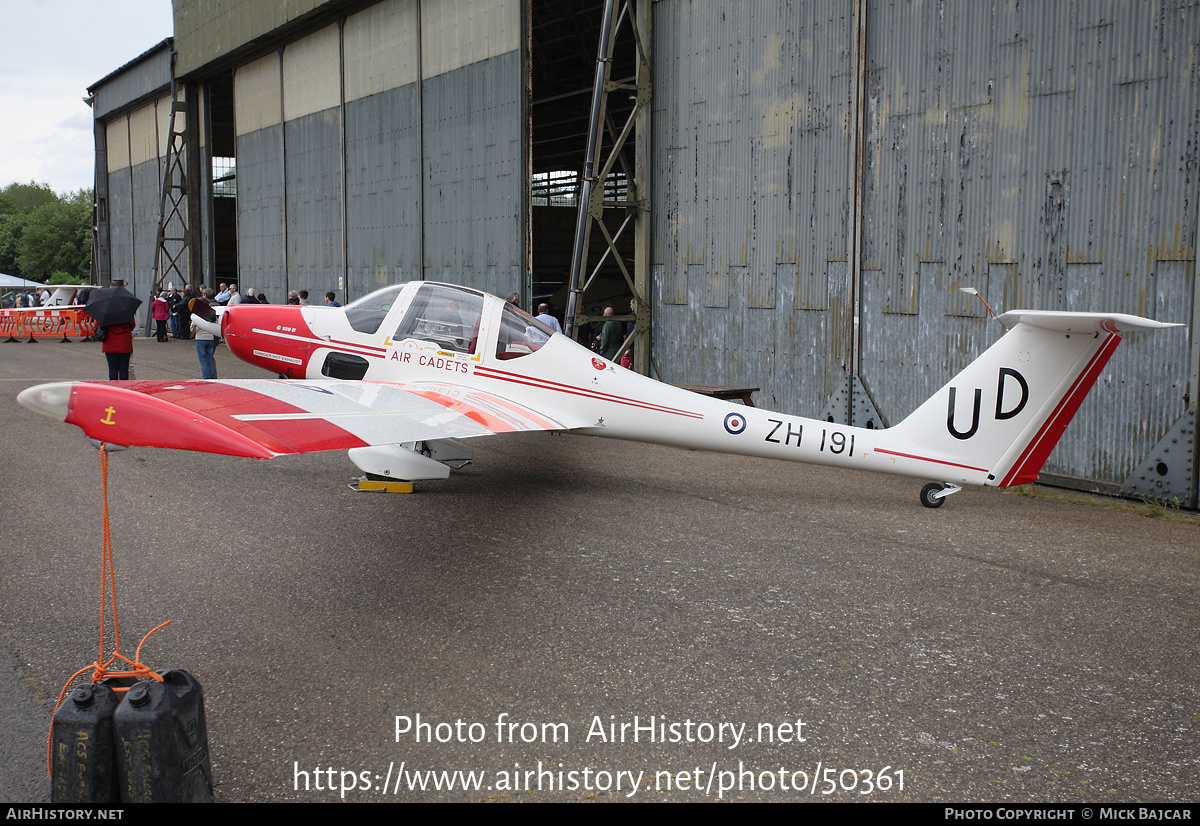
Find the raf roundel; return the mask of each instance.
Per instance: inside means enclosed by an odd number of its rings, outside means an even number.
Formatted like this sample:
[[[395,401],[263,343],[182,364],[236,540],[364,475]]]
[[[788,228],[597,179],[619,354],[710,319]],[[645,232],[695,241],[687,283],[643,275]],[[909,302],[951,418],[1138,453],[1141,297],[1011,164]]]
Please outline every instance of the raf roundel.
[[[746,421],[744,417],[736,413],[729,413],[724,420],[724,426],[727,432],[733,435],[737,435],[743,432],[746,426]]]

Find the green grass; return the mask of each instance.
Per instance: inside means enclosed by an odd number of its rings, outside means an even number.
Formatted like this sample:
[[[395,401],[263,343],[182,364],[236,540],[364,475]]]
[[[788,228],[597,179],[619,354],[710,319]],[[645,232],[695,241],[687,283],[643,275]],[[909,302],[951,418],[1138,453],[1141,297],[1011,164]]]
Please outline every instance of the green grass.
[[[1145,517],[1189,524],[1200,525],[1200,512],[1184,510],[1178,496],[1168,500],[1155,500],[1142,496],[1139,504],[1132,501],[1104,495],[1053,488],[1041,487],[1031,484],[1002,489],[1005,494],[1051,500],[1089,507],[1097,507],[1131,513],[1139,513]]]

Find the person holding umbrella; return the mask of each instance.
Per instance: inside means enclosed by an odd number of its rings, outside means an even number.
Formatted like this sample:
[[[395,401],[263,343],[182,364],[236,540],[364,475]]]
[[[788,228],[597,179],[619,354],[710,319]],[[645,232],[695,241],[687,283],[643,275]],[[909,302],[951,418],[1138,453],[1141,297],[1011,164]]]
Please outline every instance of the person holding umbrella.
[[[102,349],[108,361],[110,380],[129,380],[129,367],[133,346],[134,313],[142,302],[122,286],[109,288],[93,290],[83,311],[95,320],[99,329],[98,336],[103,340]]]
[[[133,346],[133,334],[134,324],[130,322],[120,322],[102,328],[104,335],[102,343],[102,350],[105,354],[108,362],[109,374],[109,380],[129,380],[129,368]]]

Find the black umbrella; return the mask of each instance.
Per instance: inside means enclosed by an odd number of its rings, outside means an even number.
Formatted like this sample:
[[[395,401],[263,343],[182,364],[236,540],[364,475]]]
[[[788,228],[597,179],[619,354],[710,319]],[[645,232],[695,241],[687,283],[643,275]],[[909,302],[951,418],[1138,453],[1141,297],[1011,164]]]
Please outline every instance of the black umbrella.
[[[116,287],[92,290],[83,311],[94,319],[100,328],[120,323],[133,323],[135,312],[142,302],[121,285]]]

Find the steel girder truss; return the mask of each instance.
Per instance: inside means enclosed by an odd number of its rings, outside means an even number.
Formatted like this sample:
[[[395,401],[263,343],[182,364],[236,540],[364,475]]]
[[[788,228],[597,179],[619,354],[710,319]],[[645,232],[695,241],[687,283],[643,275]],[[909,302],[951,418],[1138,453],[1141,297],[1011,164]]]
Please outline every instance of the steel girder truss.
[[[598,55],[587,153],[579,202],[571,270],[571,289],[567,314],[567,333],[575,337],[580,326],[596,320],[632,321],[635,325],[620,347],[617,358],[633,347],[634,369],[647,375],[650,367],[649,238],[649,123],[652,94],[649,51],[650,39],[650,3],[645,0],[606,0]],[[590,316],[582,311],[583,297],[610,258],[618,267],[636,301],[636,312],[610,316]],[[633,84],[611,80],[612,51],[626,27],[636,49],[636,70]],[[608,113],[607,98],[613,93],[632,93],[634,105],[620,129]],[[625,199],[605,200],[603,183],[618,165],[628,180]],[[593,228],[598,229],[605,241],[605,250],[584,278]],[[631,229],[634,234],[633,272],[618,250],[617,243]],[[606,212],[621,210],[625,213],[614,231],[605,222]],[[610,144],[602,160],[603,133],[607,133]],[[628,156],[630,138],[634,138],[632,165]]]

